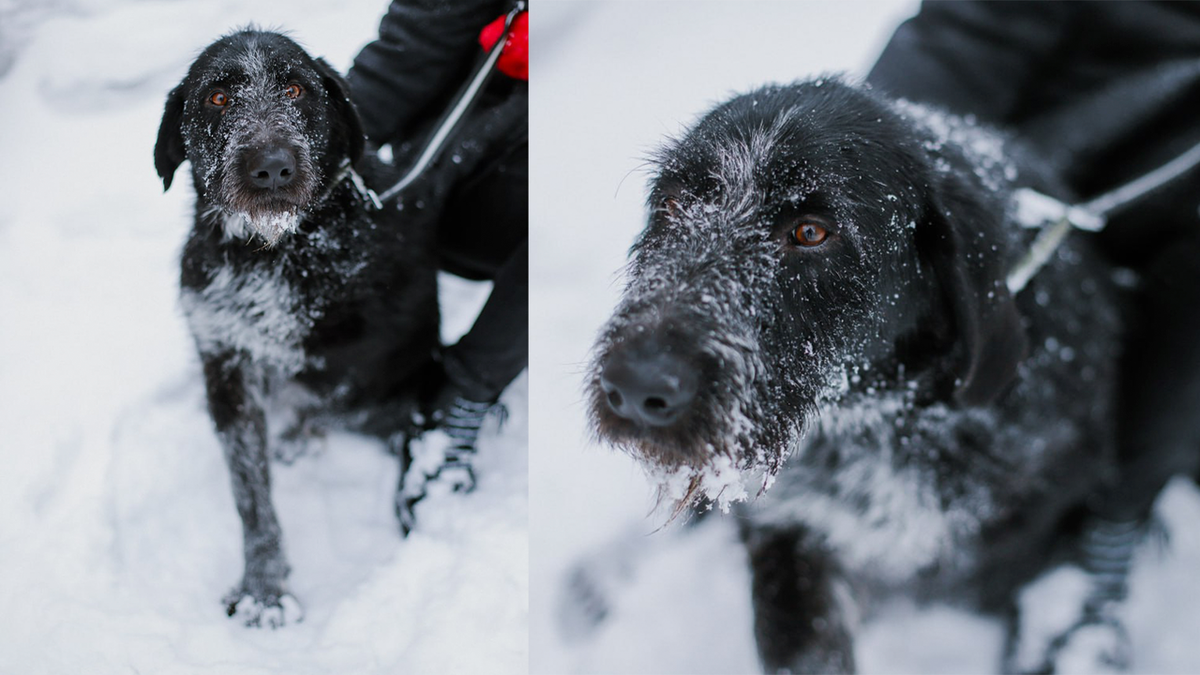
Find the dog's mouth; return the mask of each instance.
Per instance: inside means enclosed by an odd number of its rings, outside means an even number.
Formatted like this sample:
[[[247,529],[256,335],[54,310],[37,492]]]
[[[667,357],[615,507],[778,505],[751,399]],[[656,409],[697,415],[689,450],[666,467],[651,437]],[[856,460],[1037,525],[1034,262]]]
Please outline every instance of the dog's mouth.
[[[299,228],[307,208],[313,197],[312,191],[303,184],[285,190],[275,189],[249,189],[238,192],[230,203],[220,207],[224,218],[223,226],[226,237],[233,239],[259,238],[269,247],[273,247],[286,236],[295,233]]]
[[[592,368],[589,389],[594,427],[601,439],[629,451],[648,464],[676,465],[702,463],[712,446],[708,439],[721,435],[709,420],[721,418],[704,412],[713,408],[711,384],[717,377],[710,361],[701,357],[690,342],[638,320],[617,329],[600,349]]]
[[[227,191],[230,209],[258,214],[291,212],[301,210],[315,198],[317,177],[307,175],[307,172],[299,172],[296,178],[282,187],[260,187],[242,181],[235,185],[231,185]]]
[[[706,440],[701,429],[705,424],[698,414],[690,412],[681,414],[667,412],[642,414],[631,408],[624,394],[609,389],[602,378],[591,386],[591,417],[594,430],[599,440],[627,451],[647,465],[675,466],[703,464],[708,455],[717,450],[714,444]]]

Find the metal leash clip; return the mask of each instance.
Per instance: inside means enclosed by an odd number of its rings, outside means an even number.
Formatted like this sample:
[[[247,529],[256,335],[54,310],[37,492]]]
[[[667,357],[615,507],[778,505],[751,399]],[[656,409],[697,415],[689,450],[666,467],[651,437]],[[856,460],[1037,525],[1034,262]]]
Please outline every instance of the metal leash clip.
[[[1180,177],[1200,164],[1200,143],[1165,164],[1122,185],[1082,204],[1072,205],[1029,188],[1018,188],[1013,195],[1016,207],[1016,219],[1026,228],[1043,228],[1032,242],[1028,251],[1007,275],[1006,284],[1011,294],[1018,293],[1046,263],[1072,228],[1096,233],[1103,230],[1111,214],[1128,206],[1140,198]]]

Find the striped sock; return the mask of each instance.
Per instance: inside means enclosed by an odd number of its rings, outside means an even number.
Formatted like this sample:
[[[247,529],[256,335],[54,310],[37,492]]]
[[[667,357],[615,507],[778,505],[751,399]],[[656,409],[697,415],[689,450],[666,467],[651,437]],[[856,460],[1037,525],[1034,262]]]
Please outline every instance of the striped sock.
[[[1136,520],[1118,521],[1094,518],[1085,530],[1081,545],[1083,556],[1083,566],[1092,578],[1092,588],[1086,612],[1101,613],[1106,605],[1123,601],[1128,593],[1128,579],[1132,565],[1134,552],[1143,532],[1142,522]]]
[[[451,440],[451,445],[446,451],[445,463],[439,472],[439,476],[448,476],[455,484],[455,491],[469,492],[475,488],[475,478],[472,464],[475,453],[478,435],[484,419],[491,408],[491,403],[472,401],[460,396],[455,398],[441,426],[443,430]]]

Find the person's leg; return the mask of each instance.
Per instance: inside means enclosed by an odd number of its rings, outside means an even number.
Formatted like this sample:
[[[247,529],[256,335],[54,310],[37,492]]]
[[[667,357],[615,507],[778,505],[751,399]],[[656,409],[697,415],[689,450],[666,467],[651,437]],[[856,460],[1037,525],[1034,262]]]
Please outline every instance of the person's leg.
[[[450,382],[468,399],[479,402],[494,402],[501,392],[526,366],[528,358],[528,189],[527,148],[521,146],[504,155],[454,192],[440,226],[438,247],[444,270],[469,278],[493,280],[493,290],[470,330],[444,352],[444,362]]]
[[[1143,270],[1143,284],[1136,295],[1121,364],[1117,414],[1118,442],[1117,472],[1109,489],[1095,496],[1081,534],[1080,561],[1091,582],[1075,625],[1052,641],[1045,662],[1053,664],[1061,653],[1069,653],[1080,639],[1102,646],[1100,656],[1110,667],[1127,668],[1129,653],[1128,637],[1121,621],[1135,549],[1147,530],[1153,504],[1169,479],[1178,474],[1196,477],[1200,464],[1200,366],[1200,240],[1195,239],[1168,248]]]
[[[448,378],[447,389],[443,396],[450,399],[439,425],[450,438],[440,476],[449,482],[456,491],[474,489],[475,477],[471,464],[476,450],[476,440],[484,418],[505,387],[525,368],[528,360],[528,248],[524,243],[503,267],[494,281],[493,290],[474,325],[460,341],[445,351],[444,363]]]
[[[1122,363],[1118,414],[1119,472],[1113,490],[1097,499],[1093,510],[1112,520],[1145,519],[1164,484],[1175,474],[1196,475],[1200,465],[1200,377],[1200,238],[1194,238],[1169,248],[1146,268],[1136,303],[1136,315],[1130,325]]]
[[[443,269],[465,278],[493,280],[493,289],[473,325],[457,342],[443,350],[443,362],[446,378],[433,403],[436,430],[428,434],[421,450],[428,458],[413,465],[422,473],[405,479],[410,501],[423,497],[428,480],[446,484],[454,491],[472,491],[476,480],[472,465],[479,430],[487,414],[509,383],[526,367],[528,360],[528,243],[527,157],[524,146],[493,163],[484,173],[465,183],[453,194],[439,228],[439,248]]]
[[[445,350],[444,362],[450,381],[457,386],[465,397],[475,401],[494,401],[505,387],[525,368],[528,360],[528,243],[523,241],[500,269],[494,279],[493,290],[472,327],[458,342]]]

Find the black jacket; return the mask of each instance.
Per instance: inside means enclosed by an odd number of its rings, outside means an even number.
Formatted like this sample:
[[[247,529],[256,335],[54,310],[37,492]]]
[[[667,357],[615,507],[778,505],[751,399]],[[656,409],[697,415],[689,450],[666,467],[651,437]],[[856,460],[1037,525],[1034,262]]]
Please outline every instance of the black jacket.
[[[926,1],[917,16],[900,25],[868,77],[870,84],[893,95],[934,104],[1017,132],[1057,166],[1080,197],[1092,197],[1161,164],[1200,141],[1200,29],[1200,2],[1046,2]],[[1115,215],[1101,240],[1117,262],[1139,266],[1152,258],[1162,243],[1200,232],[1200,172],[1194,172],[1187,179],[1130,212]]]
[[[362,117],[367,138],[380,145],[398,140],[413,133],[413,127],[437,118],[469,74],[482,49],[478,42],[480,31],[489,23],[510,9],[510,0],[397,0],[391,3],[380,24],[379,39],[369,44],[358,54],[348,75],[353,101]],[[504,86],[506,77],[494,77],[491,87]]]
[[[469,332],[443,352],[442,361],[449,384],[442,383],[437,399],[442,405],[458,394],[475,401],[495,401],[505,387],[525,368],[528,358],[528,296],[527,83],[495,72],[478,100],[475,112],[462,121],[445,146],[451,148],[461,133],[469,143],[474,129],[487,136],[504,135],[468,174],[458,179],[439,219],[437,247],[440,266],[451,273],[473,279],[490,279],[495,283],[487,301]],[[398,165],[403,166],[421,146],[484,52],[478,41],[481,30],[513,7],[513,0],[393,0],[380,25],[380,37],[360,51],[348,76],[352,98],[363,120],[366,136],[377,145],[392,144]],[[438,161],[452,161],[446,152]]]

